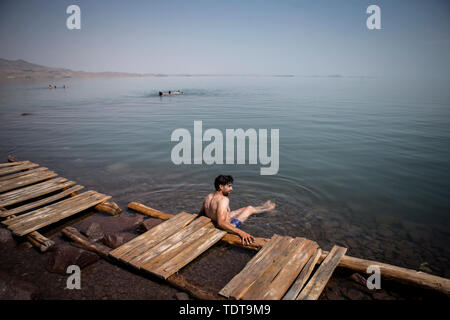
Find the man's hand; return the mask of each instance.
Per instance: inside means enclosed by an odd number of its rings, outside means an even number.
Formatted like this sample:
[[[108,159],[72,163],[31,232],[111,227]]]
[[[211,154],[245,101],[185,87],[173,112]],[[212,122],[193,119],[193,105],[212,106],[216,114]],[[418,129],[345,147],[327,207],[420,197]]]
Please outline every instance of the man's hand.
[[[238,235],[241,237],[241,241],[243,245],[248,245],[254,242],[255,241],[254,237],[247,233],[242,231],[242,233]]]

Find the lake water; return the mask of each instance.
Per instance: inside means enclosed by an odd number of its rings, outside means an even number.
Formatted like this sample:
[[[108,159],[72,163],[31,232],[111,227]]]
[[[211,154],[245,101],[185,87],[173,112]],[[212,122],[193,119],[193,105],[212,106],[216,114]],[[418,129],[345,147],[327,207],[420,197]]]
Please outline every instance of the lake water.
[[[252,217],[242,227],[256,236],[270,237],[274,233],[313,238],[327,250],[334,243],[347,246],[351,255],[398,264],[417,269],[421,266],[431,272],[449,277],[450,204],[450,92],[445,83],[433,83],[412,79],[408,80],[356,78],[256,77],[159,77],[155,78],[128,78],[55,81],[58,89],[47,90],[48,81],[0,85],[0,159],[6,160],[8,154],[47,166],[60,174],[85,186],[111,195],[124,208],[129,201],[137,201],[167,212],[194,211],[200,208],[202,199],[213,187],[213,179],[219,174],[232,174],[235,180],[231,201],[231,210],[246,205],[256,205],[268,199],[277,202],[277,211]],[[203,129],[216,128],[225,133],[225,129],[279,129],[279,173],[271,176],[260,176],[260,165],[174,165],[171,160],[171,151],[176,143],[171,141],[171,132],[178,128],[186,128],[193,134],[194,120],[203,120]],[[184,90],[184,95],[158,97],[158,90]]]

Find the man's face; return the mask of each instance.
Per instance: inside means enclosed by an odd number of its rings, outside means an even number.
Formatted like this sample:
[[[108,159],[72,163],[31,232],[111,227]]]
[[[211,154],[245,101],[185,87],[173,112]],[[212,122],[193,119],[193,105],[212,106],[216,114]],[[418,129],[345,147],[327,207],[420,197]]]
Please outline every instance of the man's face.
[[[231,192],[233,188],[232,189],[232,184],[230,183],[226,185],[221,185],[220,187],[223,195],[226,196],[228,196],[230,192]]]

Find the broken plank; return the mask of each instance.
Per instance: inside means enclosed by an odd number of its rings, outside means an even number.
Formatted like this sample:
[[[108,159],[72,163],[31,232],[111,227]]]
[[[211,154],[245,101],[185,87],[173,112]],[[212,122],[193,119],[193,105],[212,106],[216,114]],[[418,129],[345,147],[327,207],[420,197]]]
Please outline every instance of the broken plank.
[[[138,257],[162,242],[169,237],[176,233],[181,229],[190,223],[195,219],[191,216],[187,216],[182,219],[178,220],[175,224],[166,226],[167,229],[162,231],[158,230],[154,233],[150,232],[153,230],[146,231],[149,233],[145,239],[145,242],[141,243],[127,252],[126,252],[120,257],[120,261],[133,265],[132,260]]]
[[[113,250],[109,253],[115,258],[126,262],[135,256],[149,249],[161,241],[165,239],[163,236],[169,237],[180,229],[191,222],[197,216],[184,212],[183,212],[168,220],[162,223],[141,235]]]
[[[61,220],[75,214],[94,206],[99,203],[103,202],[111,198],[111,196],[107,196],[102,194],[98,194],[98,196],[87,203],[82,203],[84,204],[76,207],[68,208],[62,212],[54,215],[45,220],[31,226],[27,226],[26,228],[14,229],[12,230],[14,234],[19,235],[17,236],[22,236],[26,234],[39,229],[43,227]]]
[[[323,251],[318,247],[315,252],[309,259],[307,263],[302,270],[295,281],[281,300],[295,300],[305,284],[309,278]]]
[[[227,284],[224,288],[222,288],[219,294],[227,298],[229,298],[234,290],[235,291],[238,286],[247,278],[252,275],[252,269],[255,264],[261,262],[270,251],[281,241],[282,237],[276,234],[274,234],[267,244],[263,246],[261,250],[249,261],[241,272],[234,276]]]
[[[32,223],[35,223],[36,220],[40,220],[45,219],[49,216],[55,214],[55,209],[60,211],[67,207],[73,207],[83,203],[94,197],[95,197],[96,192],[91,190],[84,193],[77,195],[77,197],[69,198],[45,207],[37,209],[27,213],[2,222],[9,227],[14,227],[16,228],[20,225],[24,225]]]
[[[155,246],[140,255],[135,257],[129,261],[129,263],[138,266],[148,261],[154,257],[167,250],[171,247],[175,245],[180,245],[186,237],[198,230],[207,224],[211,221],[208,217],[202,216],[192,222],[188,225]]]
[[[4,175],[9,174],[20,171],[37,167],[39,166],[38,164],[30,163],[25,163],[27,164],[16,165],[9,167],[1,168],[0,171],[0,175]]]
[[[325,259],[321,264],[315,273],[297,297],[297,300],[317,300],[322,292],[335,269],[346,252],[347,248],[337,246],[333,246],[332,250],[330,252]]]
[[[213,223],[208,223],[185,238],[177,243],[176,243],[164,251],[158,250],[155,246],[155,249],[159,251],[157,255],[153,255],[152,259],[148,259],[144,262],[139,264],[138,267],[142,269],[149,270],[155,269],[159,266],[164,264],[191,246],[194,242],[214,228]],[[161,245],[160,243],[157,247]]]
[[[302,244],[301,249],[296,252],[286,259],[281,270],[276,275],[269,285],[264,288],[258,299],[269,300],[280,300],[289,288],[305,265],[311,256],[319,246],[315,242],[305,239],[304,243]],[[244,295],[243,299],[246,299]]]
[[[69,181],[65,178],[59,177],[53,179],[30,186],[8,192],[0,195],[0,206],[4,207],[19,203],[28,200],[68,187],[75,185],[75,181]]]
[[[151,273],[164,279],[166,279],[192,261],[209,248],[220,240],[226,233],[226,231],[218,230],[220,229],[212,228],[208,233],[201,237],[196,241],[188,248],[155,270],[156,269],[148,270]]]
[[[30,163],[29,161],[17,161],[19,162],[14,162],[2,163],[0,164],[0,168],[9,167],[19,165]]]
[[[31,169],[24,171],[23,171],[16,173],[3,176],[0,177],[0,181],[3,181],[13,179],[22,176],[28,175],[32,173],[44,171],[48,170],[48,168],[44,167],[39,167],[35,169]]]
[[[49,197],[33,202],[8,210],[5,211],[0,214],[0,217],[4,218],[9,216],[18,214],[31,209],[36,208],[45,204],[48,204],[54,202],[63,198],[70,195],[73,192],[78,191],[84,188],[83,186],[79,185],[75,185],[75,186]]]
[[[259,274],[258,279],[252,284],[241,298],[248,300],[262,300],[270,285],[273,280],[288,262],[290,260],[299,252],[301,251],[305,244],[306,239],[302,238],[296,238],[291,240],[286,240],[289,241],[289,245],[283,249],[285,250],[276,250],[277,255],[272,258],[274,260],[270,263],[269,267]]]
[[[26,186],[38,182],[56,177],[58,175],[52,171],[45,171],[43,172],[37,172],[27,175],[4,181],[0,182],[0,193],[12,190]]]
[[[277,242],[275,246],[261,260],[256,263],[253,263],[251,268],[246,272],[246,276],[243,278],[241,283],[230,293],[230,297],[236,299],[240,299],[258,279],[261,274],[268,268],[269,268],[274,261],[289,245],[294,239],[290,237],[280,237]]]

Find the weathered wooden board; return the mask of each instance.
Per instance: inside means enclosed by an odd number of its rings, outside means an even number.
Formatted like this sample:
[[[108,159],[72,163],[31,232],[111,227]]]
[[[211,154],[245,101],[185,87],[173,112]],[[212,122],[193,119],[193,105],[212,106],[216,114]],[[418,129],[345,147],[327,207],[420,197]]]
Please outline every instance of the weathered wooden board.
[[[237,298],[248,299],[252,300],[261,299],[259,297],[265,292],[265,288],[269,285],[274,276],[281,270],[287,259],[293,254],[300,250],[303,239],[295,239],[287,237],[283,240],[288,244],[285,246],[280,245],[278,250],[273,250],[274,254],[268,267],[263,270],[257,274],[257,279],[246,289],[245,293],[241,296],[235,297]]]
[[[2,223],[8,226],[20,225],[24,225],[29,223],[33,223],[37,220],[45,219],[46,217],[54,214],[55,206],[59,209],[63,209],[70,206],[75,207],[79,204],[84,202],[95,196],[96,196],[96,192],[91,190],[84,193],[79,194],[75,196],[51,205],[41,208],[35,210],[19,216],[15,216],[14,218],[3,221]]]
[[[210,219],[204,216],[202,216],[192,222],[191,223],[163,241],[162,241],[144,253],[129,260],[129,263],[135,265],[133,266],[139,267],[143,264],[150,262],[150,260],[159,255],[173,246],[181,246],[186,237],[203,227],[209,223],[211,224]]]
[[[295,300],[312,273],[316,264],[321,256],[322,252],[321,248],[317,248],[315,252],[309,259],[306,265],[305,265],[295,281],[281,300]]]
[[[281,299],[296,278],[318,246],[315,242],[302,238],[295,238],[292,243],[291,241],[290,250],[284,254],[280,254],[278,258],[272,263],[271,267],[267,269],[243,296],[242,299],[251,300],[277,300]]]
[[[194,215],[184,212],[178,214],[174,217],[162,223],[141,235],[135,238],[110,252],[109,255],[126,263],[135,257],[145,252],[163,240],[172,235],[191,222],[198,215]]]
[[[30,163],[32,162],[28,162],[18,165],[9,166],[2,168],[0,168],[0,175],[4,175],[13,173],[28,169],[34,168],[39,166],[38,164]]]
[[[318,246],[316,242],[303,238],[282,237],[275,234],[268,243],[262,248],[258,254],[253,257],[240,273],[233,278],[219,293],[219,294],[228,298],[252,300],[277,300],[282,298],[298,275],[318,248]]]
[[[168,261],[159,266],[154,265],[151,269],[143,268],[147,271],[151,273],[164,279],[166,279],[170,276],[175,273],[188,264],[220,240],[226,233],[226,231],[221,230],[214,228],[209,228],[209,231],[205,234],[201,236],[187,247],[180,253]]]
[[[37,201],[25,204],[21,206],[8,210],[1,212],[0,217],[4,218],[12,215],[16,215],[25,211],[33,209],[43,205],[51,203],[61,199],[68,196],[72,193],[80,190],[84,188],[84,187],[79,185],[75,185],[75,186],[49,197],[47,197]]]
[[[31,173],[30,174],[19,177],[0,182],[0,193],[12,190],[19,188],[42,181],[51,179],[57,176],[56,172],[50,171],[37,172]]]
[[[31,169],[24,171],[16,173],[3,176],[0,176],[0,181],[3,181],[13,179],[21,176],[28,175],[32,173],[45,171],[49,169],[45,167],[39,167],[35,169]]]
[[[270,262],[267,258],[269,254],[273,249],[277,250],[278,245],[282,240],[284,238],[276,234],[274,234],[270,240],[247,264],[241,272],[234,276],[228,284],[220,290],[219,294],[227,298],[234,296],[238,296],[242,291],[246,289],[257,279],[257,275],[253,271],[255,265],[258,265],[261,269],[265,264],[268,266]]]
[[[82,193],[75,196],[36,210],[26,214],[24,214],[15,218],[4,221],[3,223],[7,224],[8,227],[15,235],[22,236],[31,232],[80,212],[94,206],[111,198],[112,197],[93,191],[87,191],[89,192]]]
[[[166,250],[162,252],[150,259],[138,265],[139,268],[147,270],[151,270],[156,268],[157,266],[165,264],[167,262],[185,250],[201,237],[210,231],[214,227],[212,223],[208,223],[196,231],[190,234],[181,241],[171,246]]]
[[[10,162],[4,163],[0,163],[0,168],[9,167],[19,165],[30,163],[29,161],[18,161],[16,162]]]
[[[227,232],[215,229],[210,219],[204,216],[194,219],[198,216],[183,212],[168,220],[162,223],[118,248],[111,251],[109,255],[136,268],[146,271],[161,278],[166,279],[189,263],[209,248],[223,237]]]
[[[75,185],[75,181],[68,181],[66,178],[58,177],[47,181],[15,190],[0,194],[0,207],[4,207],[19,203],[28,200],[68,187]]]
[[[322,292],[335,269],[346,252],[347,248],[340,247],[335,245],[321,264],[315,273],[300,293],[297,298],[297,300],[317,300]]]

